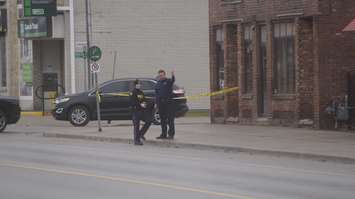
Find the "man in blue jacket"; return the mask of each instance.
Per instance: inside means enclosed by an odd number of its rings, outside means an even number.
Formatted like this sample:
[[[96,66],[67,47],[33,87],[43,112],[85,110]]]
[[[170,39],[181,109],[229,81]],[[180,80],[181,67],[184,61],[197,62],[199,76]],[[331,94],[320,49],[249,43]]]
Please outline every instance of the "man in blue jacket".
[[[156,103],[161,121],[161,126],[162,132],[160,136],[156,138],[159,139],[174,139],[175,131],[175,126],[174,122],[175,116],[175,107],[173,97],[173,87],[175,80],[174,71],[172,71],[172,75],[171,79],[166,77],[166,73],[163,69],[158,71],[159,79],[155,87],[156,97]],[[168,131],[168,127],[169,125],[169,129]]]

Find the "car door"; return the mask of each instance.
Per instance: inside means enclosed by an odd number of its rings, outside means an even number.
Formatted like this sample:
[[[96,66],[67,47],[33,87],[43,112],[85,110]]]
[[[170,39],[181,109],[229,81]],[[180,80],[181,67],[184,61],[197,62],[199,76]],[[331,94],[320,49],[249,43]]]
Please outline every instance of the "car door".
[[[155,97],[155,88],[156,82],[153,80],[140,80],[141,85],[141,89],[147,97],[154,100],[153,98]]]
[[[119,119],[129,111],[130,104],[129,89],[129,82],[127,81],[115,81],[110,83],[109,83],[100,88],[101,97],[101,101],[100,105],[102,117],[105,120],[117,120]]]

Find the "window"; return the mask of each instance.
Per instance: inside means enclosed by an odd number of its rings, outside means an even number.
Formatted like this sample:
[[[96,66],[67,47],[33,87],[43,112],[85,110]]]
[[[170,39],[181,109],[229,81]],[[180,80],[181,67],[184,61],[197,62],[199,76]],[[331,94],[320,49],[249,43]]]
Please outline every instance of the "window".
[[[217,85],[218,89],[220,89],[224,88],[224,32],[222,28],[216,30],[216,54],[217,72],[218,72],[217,77]]]
[[[32,40],[26,40],[22,39],[20,40],[21,46],[21,57],[20,74],[21,74],[19,79],[20,89],[20,96],[24,96],[31,97],[33,94],[33,69],[32,44]]]
[[[0,37],[0,87],[6,87],[7,85],[7,80],[6,76],[7,76],[6,57],[6,52],[5,37],[1,36]]]
[[[234,4],[238,4],[242,3],[242,0],[222,0],[222,5]]]
[[[253,32],[251,26],[245,26],[244,31],[244,65],[243,92],[246,93],[251,93],[252,91],[252,83],[253,79],[252,76],[253,68],[252,70],[253,64],[253,45],[252,41],[253,37]]]
[[[152,91],[150,90],[155,90],[155,83],[151,81],[140,81],[141,86],[141,90],[148,90]]]
[[[120,82],[116,82],[110,83],[104,86],[100,89],[102,93],[113,93],[128,92],[129,90],[129,82],[127,81],[118,81]]]
[[[295,60],[294,37],[294,27],[293,23],[280,23],[274,25],[274,65],[273,71],[274,75],[273,82],[273,88],[274,94],[291,94],[295,92]]]

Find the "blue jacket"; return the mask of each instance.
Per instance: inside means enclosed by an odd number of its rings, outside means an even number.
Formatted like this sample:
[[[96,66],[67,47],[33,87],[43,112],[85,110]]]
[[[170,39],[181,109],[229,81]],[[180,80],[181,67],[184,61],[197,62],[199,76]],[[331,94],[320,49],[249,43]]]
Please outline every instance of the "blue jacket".
[[[167,79],[160,80],[158,81],[155,87],[156,98],[156,102],[157,104],[159,103],[161,99],[168,100],[172,99],[173,97],[173,87],[175,80],[175,76],[171,76],[173,77],[171,79],[165,78]]]

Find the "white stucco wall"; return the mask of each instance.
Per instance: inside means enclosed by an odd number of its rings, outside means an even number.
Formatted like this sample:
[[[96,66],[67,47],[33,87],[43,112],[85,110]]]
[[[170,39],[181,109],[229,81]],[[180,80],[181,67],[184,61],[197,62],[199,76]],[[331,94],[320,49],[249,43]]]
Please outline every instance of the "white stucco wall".
[[[101,47],[103,51],[103,58],[99,63],[104,67],[99,76],[100,82],[112,79],[114,51],[117,51],[119,55],[117,63],[116,77],[155,77],[158,69],[175,70],[177,79],[177,84],[185,88],[189,95],[209,91],[209,49],[208,20],[208,0],[96,0],[91,0],[92,6],[93,32],[92,39],[92,43]],[[86,42],[85,31],[85,0],[75,0],[75,38],[77,43]],[[77,58],[76,62],[78,91],[83,90],[84,86],[83,81],[84,76],[83,65],[83,60]],[[209,99],[206,98],[198,101],[191,101],[189,104],[192,109],[209,109]]]

